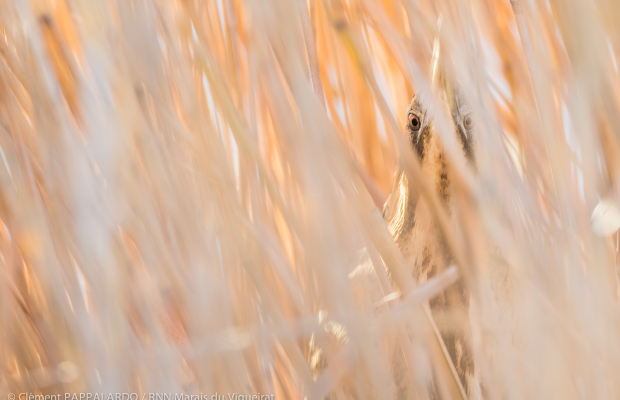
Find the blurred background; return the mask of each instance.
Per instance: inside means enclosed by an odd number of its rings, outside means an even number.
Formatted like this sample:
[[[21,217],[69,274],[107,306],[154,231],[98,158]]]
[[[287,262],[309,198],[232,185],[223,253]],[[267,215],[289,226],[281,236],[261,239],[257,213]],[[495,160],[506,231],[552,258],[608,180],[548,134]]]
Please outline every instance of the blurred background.
[[[617,272],[619,212],[620,108],[619,98],[620,2],[611,0],[0,0],[0,394],[135,393],[139,398],[154,393],[274,395],[275,399],[429,399],[427,381],[434,375],[446,387],[445,398],[462,398],[441,347],[425,302],[452,283],[456,272],[463,278],[476,304],[471,316],[473,355],[484,399],[611,399],[620,397],[620,314]],[[407,108],[416,90],[430,88],[433,47],[438,46],[476,113],[477,170],[450,156],[460,217],[449,234],[460,265],[426,285],[417,287],[380,213],[400,160],[417,160],[406,135]]]

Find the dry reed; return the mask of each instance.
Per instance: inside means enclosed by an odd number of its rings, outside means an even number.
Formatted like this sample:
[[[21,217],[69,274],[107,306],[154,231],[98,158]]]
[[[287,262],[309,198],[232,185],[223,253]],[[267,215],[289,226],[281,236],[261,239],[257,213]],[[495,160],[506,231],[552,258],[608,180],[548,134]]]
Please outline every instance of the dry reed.
[[[425,303],[461,275],[472,292],[473,353],[486,399],[620,399],[620,328],[617,269],[620,217],[620,4],[615,0],[457,0],[0,0],[0,394],[101,394],[132,393],[141,399],[157,394],[219,396],[263,394],[279,399],[398,398],[395,373],[414,385],[419,399],[429,398],[425,382],[435,375],[446,398],[463,397]],[[478,170],[468,167],[446,139],[446,148],[455,178],[460,220],[452,229],[404,136],[405,110],[416,90],[430,88],[433,41],[439,42],[476,113]],[[399,161],[430,208],[458,265],[420,287],[414,281],[380,214]],[[390,359],[394,347],[406,358],[403,370],[394,371]],[[436,125],[443,138],[450,136],[447,119],[439,114]]]

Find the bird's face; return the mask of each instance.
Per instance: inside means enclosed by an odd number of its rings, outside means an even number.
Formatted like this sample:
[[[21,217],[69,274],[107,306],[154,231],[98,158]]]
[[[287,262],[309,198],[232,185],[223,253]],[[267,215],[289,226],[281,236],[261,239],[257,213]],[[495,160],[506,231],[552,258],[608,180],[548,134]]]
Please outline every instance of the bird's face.
[[[468,162],[474,162],[474,150],[476,118],[471,107],[465,98],[461,90],[457,87],[453,95],[443,97],[445,107],[449,109],[452,120],[455,137],[457,142],[461,147]],[[423,165],[428,152],[426,151],[431,143],[431,139],[438,138],[433,123],[433,119],[431,113],[427,112],[423,94],[417,93],[413,98],[407,111],[407,120],[406,129],[409,135],[411,146],[416,152]]]
[[[436,112],[430,108],[425,92],[418,92],[412,100],[406,114],[406,132],[409,138],[409,142],[419,159],[422,169],[434,188],[448,215],[452,214],[450,197],[452,189],[451,170],[441,137],[434,123]],[[421,238],[429,238],[429,232],[434,231],[434,226],[425,206],[419,206],[415,185],[409,184],[403,170],[399,168],[396,175],[392,190],[384,207],[384,216],[390,230],[406,257],[422,252],[419,246],[426,247],[426,243],[420,243]],[[460,87],[454,85],[452,91],[442,91],[440,97],[441,105],[451,117],[451,127],[450,132],[468,164],[475,165],[476,118]]]

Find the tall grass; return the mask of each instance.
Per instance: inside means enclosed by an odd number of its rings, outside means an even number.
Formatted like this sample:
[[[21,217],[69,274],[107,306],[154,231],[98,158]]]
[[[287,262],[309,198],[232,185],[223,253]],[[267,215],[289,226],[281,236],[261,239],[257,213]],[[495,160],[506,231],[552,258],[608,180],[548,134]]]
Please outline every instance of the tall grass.
[[[428,399],[426,382],[434,375],[445,397],[462,397],[425,303],[461,275],[473,295],[471,314],[452,317],[471,318],[473,353],[486,399],[610,399],[620,397],[620,327],[617,271],[620,180],[620,4],[615,0],[308,0],[0,0],[0,393],[137,393],[229,394],[273,394],[276,399],[398,399],[402,382],[415,389],[407,395]],[[477,117],[477,171],[471,170],[446,142],[458,206],[458,220],[443,232],[458,265],[419,287],[380,215],[397,165],[404,167],[425,202],[434,205],[433,194],[404,133],[407,107],[415,91],[431,87],[431,57],[435,40],[471,102]],[[448,119],[438,115],[438,132],[448,137]],[[394,369],[395,353],[406,360]],[[439,207],[433,218],[446,218]]]

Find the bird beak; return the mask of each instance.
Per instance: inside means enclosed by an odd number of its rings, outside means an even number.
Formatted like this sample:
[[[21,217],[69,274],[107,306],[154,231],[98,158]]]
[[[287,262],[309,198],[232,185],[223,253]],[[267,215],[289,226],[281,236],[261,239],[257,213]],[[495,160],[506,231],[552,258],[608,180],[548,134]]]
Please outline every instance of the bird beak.
[[[443,78],[442,67],[441,63],[442,59],[441,55],[441,51],[440,34],[443,17],[444,16],[440,14],[438,21],[437,28],[437,34],[434,41],[432,57],[431,64],[432,71],[431,76],[431,85],[435,91],[440,85]]]
[[[446,70],[448,59],[442,49],[440,38],[441,28],[443,17],[441,14],[438,20],[437,35],[434,41],[432,59],[431,85],[436,94],[442,99],[445,92],[445,98],[448,104],[452,116],[456,115],[456,103],[454,93],[454,87],[451,76]]]

